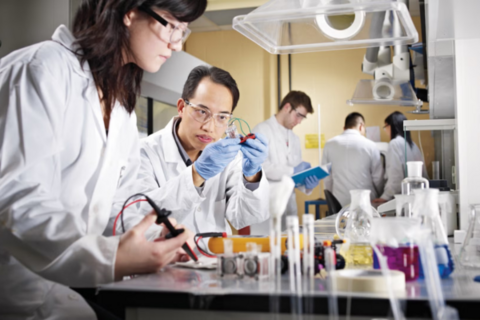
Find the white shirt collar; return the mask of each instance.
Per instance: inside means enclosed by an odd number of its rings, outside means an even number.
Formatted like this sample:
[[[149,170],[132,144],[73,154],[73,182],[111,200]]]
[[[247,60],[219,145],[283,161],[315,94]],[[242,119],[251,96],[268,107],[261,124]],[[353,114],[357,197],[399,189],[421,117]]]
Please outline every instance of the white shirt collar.
[[[361,135],[360,131],[359,131],[355,129],[348,129],[344,130],[343,134],[356,134]]]

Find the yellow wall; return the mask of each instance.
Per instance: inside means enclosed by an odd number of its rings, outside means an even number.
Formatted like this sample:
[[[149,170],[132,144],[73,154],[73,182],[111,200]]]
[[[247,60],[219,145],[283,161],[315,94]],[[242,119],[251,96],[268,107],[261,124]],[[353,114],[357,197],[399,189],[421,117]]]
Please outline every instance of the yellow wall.
[[[373,78],[361,72],[361,65],[366,49],[348,50],[298,54],[291,55],[292,89],[304,91],[311,97],[315,112],[293,130],[301,138],[303,158],[314,166],[319,164],[319,149],[305,149],[305,135],[318,133],[318,122],[317,105],[321,104],[321,131],[327,140],[343,132],[344,118],[351,112],[356,111],[364,115],[367,126],[378,126],[383,127],[385,118],[392,112],[397,110],[402,112],[410,119],[428,119],[429,115],[417,115],[406,113],[414,108],[368,105],[347,106],[346,100],[350,99],[359,80]],[[186,51],[210,64],[228,70],[238,83],[241,95],[235,115],[248,121],[252,127],[274,114],[277,106],[277,57],[269,54],[261,48],[235,31],[221,31],[217,32],[195,33],[191,35],[186,44]],[[434,156],[433,138],[429,132],[423,132],[421,137],[428,171],[431,175],[431,162]],[[288,91],[288,56],[281,56],[281,94],[282,98]],[[308,199],[318,199],[323,193],[318,186],[309,197],[296,190],[299,215],[304,214],[304,201]],[[389,142],[389,136],[381,129],[381,141]],[[413,18],[414,22],[419,31],[420,18]],[[418,146],[418,136],[416,132],[411,137]]]

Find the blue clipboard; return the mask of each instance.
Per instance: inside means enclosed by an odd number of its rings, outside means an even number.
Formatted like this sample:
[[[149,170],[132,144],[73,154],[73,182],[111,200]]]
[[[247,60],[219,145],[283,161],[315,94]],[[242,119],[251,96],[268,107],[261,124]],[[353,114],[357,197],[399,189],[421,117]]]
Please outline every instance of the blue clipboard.
[[[318,166],[316,167],[310,168],[294,175],[292,177],[295,183],[295,187],[303,186],[305,183],[305,179],[310,176],[315,176],[320,180],[324,179],[325,177],[329,176],[329,172],[324,168]]]

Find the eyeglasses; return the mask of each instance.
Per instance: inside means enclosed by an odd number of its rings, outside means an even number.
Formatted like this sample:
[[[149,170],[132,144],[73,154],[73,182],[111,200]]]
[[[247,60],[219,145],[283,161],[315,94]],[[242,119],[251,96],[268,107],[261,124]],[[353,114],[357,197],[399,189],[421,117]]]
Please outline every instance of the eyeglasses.
[[[187,28],[183,29],[181,24],[175,25],[173,23],[169,22],[154,11],[150,8],[144,5],[139,5],[138,9],[146,13],[156,20],[166,28],[170,34],[170,44],[176,44],[181,42],[184,43],[190,34],[191,30]]]
[[[193,119],[201,123],[205,123],[209,121],[209,120],[213,118],[214,122],[217,127],[227,127],[229,122],[232,118],[232,114],[228,113],[212,113],[208,108],[200,106],[195,105],[191,103],[187,100],[184,100],[187,105],[191,107],[191,111],[189,113]]]
[[[292,106],[292,111],[295,111],[296,115],[296,117],[301,120],[302,120],[306,119],[306,115],[304,115],[296,110],[296,109],[297,108]]]

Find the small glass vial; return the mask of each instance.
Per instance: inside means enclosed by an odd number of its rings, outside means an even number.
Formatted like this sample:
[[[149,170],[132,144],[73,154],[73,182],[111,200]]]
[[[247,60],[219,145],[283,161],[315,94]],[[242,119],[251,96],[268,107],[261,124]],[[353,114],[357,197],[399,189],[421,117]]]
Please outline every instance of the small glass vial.
[[[411,161],[407,162],[407,166],[408,176],[403,180],[401,184],[402,194],[412,194],[415,189],[429,189],[429,184],[428,180],[422,177],[423,161]]]

